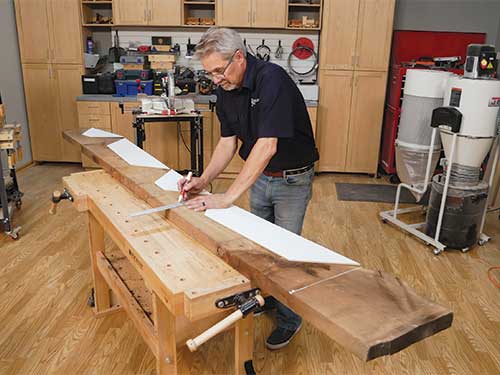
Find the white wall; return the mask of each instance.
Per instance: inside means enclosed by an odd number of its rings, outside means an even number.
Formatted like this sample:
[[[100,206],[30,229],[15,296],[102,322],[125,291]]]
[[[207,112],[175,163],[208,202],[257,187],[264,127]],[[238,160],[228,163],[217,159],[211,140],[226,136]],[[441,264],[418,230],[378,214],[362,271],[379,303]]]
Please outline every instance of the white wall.
[[[28,164],[32,159],[28,125],[24,96],[24,92],[16,28],[13,0],[0,0],[0,49],[1,53],[0,66],[0,91],[3,102],[6,107],[6,112],[7,122],[14,122],[21,123],[22,127],[22,143],[24,154],[23,160],[17,163],[18,167]]]

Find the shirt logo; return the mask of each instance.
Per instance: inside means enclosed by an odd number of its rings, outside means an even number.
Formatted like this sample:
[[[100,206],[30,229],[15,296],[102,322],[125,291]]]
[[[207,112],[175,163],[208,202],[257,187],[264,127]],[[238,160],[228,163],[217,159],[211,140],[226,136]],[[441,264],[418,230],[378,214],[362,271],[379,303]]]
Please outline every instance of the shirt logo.
[[[260,102],[260,98],[251,98],[251,107],[253,107],[258,103]]]

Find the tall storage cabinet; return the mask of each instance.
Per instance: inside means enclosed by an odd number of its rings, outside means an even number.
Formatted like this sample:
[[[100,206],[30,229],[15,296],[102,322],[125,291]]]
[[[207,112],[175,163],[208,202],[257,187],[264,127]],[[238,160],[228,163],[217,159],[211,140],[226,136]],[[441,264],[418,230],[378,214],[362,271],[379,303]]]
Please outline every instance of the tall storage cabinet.
[[[319,171],[330,172],[347,172],[375,174],[377,170],[378,157],[386,84],[394,12],[395,0],[324,0],[322,29],[320,40],[320,61],[319,84],[320,88],[318,114],[318,145],[320,152]]]
[[[16,17],[27,109],[33,159],[37,161],[62,161],[77,162],[81,159],[76,147],[66,143],[62,137],[62,130],[78,128],[76,98],[81,92],[81,76],[84,72],[83,63],[83,40],[80,24],[80,7],[79,0],[15,0]]]

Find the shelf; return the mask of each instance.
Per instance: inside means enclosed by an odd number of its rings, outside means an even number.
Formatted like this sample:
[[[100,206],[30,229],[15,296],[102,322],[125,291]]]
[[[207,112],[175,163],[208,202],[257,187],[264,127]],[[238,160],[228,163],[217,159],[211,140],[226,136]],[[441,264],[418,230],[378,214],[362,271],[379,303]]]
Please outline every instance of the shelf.
[[[289,26],[285,28],[288,30],[293,30],[310,31],[319,31],[322,29],[318,27],[313,28],[297,27],[291,27]]]
[[[82,24],[83,27],[112,27],[116,25],[112,24],[99,24],[85,23],[87,24]]]
[[[215,2],[203,1],[186,1],[185,0],[184,5],[211,5],[215,6]]]
[[[105,0],[107,1],[82,1],[82,4],[89,5],[93,5],[108,4],[112,4],[112,1]]]
[[[293,7],[299,7],[320,8],[321,4],[311,4],[293,3],[289,3],[288,6]]]

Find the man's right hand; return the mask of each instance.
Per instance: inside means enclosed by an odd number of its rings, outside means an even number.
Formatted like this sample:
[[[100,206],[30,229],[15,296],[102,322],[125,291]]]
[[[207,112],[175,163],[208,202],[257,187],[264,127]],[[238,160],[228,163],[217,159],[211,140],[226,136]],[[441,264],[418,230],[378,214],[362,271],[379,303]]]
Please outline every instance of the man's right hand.
[[[183,200],[187,200],[189,194],[198,194],[208,185],[204,178],[192,177],[189,183],[185,177],[184,177],[179,180],[177,184],[179,191],[183,193]]]

